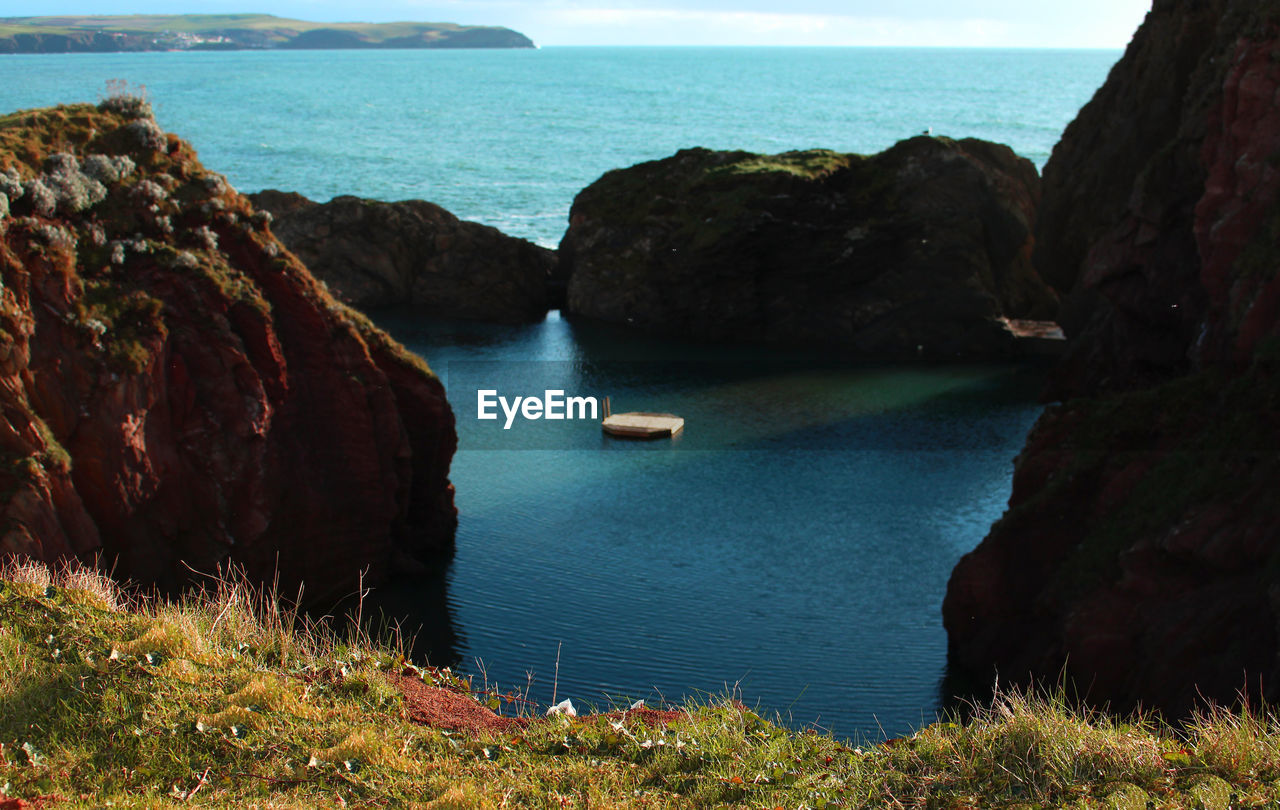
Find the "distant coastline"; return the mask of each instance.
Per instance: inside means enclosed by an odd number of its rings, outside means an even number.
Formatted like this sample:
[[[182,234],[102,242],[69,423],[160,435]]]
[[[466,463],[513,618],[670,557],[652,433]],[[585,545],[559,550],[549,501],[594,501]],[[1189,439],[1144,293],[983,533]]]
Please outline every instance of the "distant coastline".
[[[471,48],[536,48],[527,36],[505,27],[409,22],[379,23],[318,23],[258,14],[224,14],[220,15],[122,15],[19,17],[0,18],[0,54],[137,52],[150,51],[305,49],[327,50],[346,49],[448,49]]]

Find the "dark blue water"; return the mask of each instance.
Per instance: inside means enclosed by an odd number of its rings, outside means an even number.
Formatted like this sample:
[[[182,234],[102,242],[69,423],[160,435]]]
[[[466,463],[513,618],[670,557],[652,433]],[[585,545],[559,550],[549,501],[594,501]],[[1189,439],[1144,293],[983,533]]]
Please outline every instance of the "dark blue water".
[[[960,556],[978,543],[1007,500],[1014,457],[1039,409],[1033,398],[1040,379],[1033,368],[1003,365],[877,367],[806,352],[699,346],[643,338],[600,324],[562,321],[555,313],[544,323],[521,327],[416,322],[411,316],[381,315],[379,321],[408,346],[428,356],[448,385],[461,441],[452,472],[460,515],[457,555],[445,577],[460,666],[507,687],[524,687],[533,676],[532,698],[547,703],[552,694],[602,706],[619,697],[669,700],[732,693],[797,725],[816,724],[842,735],[896,735],[933,718],[940,704],[946,645],[939,608],[949,572]],[[604,437],[595,421],[480,422],[475,389],[491,386],[506,396],[562,389],[568,394],[610,396],[616,410],[668,410],[686,417],[686,431],[674,441],[638,443]]]

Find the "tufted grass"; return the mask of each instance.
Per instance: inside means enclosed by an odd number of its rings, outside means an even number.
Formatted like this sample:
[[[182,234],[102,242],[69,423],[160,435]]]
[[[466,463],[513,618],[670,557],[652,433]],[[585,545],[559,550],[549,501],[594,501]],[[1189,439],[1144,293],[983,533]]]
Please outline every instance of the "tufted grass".
[[[819,179],[864,159],[860,156],[840,153],[824,149],[812,149],[769,155],[753,155],[714,169],[711,174],[746,175],[769,173],[783,173],[806,179]]]
[[[1280,798],[1280,724],[1268,711],[1211,709],[1178,731],[1146,716],[1119,718],[1071,707],[1060,695],[1005,691],[962,723],[937,722],[909,737],[873,744],[783,728],[728,697],[688,704],[685,718],[658,729],[631,715],[540,718],[515,731],[476,735],[425,728],[409,722],[403,699],[385,674],[408,671],[435,685],[466,692],[470,683],[449,672],[407,665],[401,646],[357,632],[344,635],[300,617],[271,594],[227,575],[173,602],[124,594],[110,579],[91,569],[9,561],[0,575],[0,798],[46,799],[46,807],[497,807],[1004,808],[1184,808],[1273,807]]]

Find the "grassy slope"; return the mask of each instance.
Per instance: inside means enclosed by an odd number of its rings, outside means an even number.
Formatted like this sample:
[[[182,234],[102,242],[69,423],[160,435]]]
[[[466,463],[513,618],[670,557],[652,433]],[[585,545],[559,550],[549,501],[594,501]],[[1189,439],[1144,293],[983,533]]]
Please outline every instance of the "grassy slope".
[[[93,31],[137,33],[157,33],[166,32],[199,34],[235,29],[301,33],[317,29],[337,29],[361,33],[376,41],[415,34],[425,30],[458,31],[468,27],[450,23],[425,23],[409,22],[387,23],[318,23],[259,14],[222,14],[218,15],[136,15],[58,16],[12,18],[0,18],[0,36],[22,33],[40,33],[69,34],[88,30]]]
[[[112,583],[90,572],[9,564],[0,581],[0,798],[58,795],[69,806],[203,806],[658,807],[1198,807],[1263,807],[1280,798],[1280,725],[1256,715],[1218,714],[1179,734],[1151,723],[1082,716],[1053,701],[1005,695],[964,725],[941,723],[891,743],[857,748],[822,734],[789,732],[730,701],[689,707],[689,720],[653,730],[629,718],[542,718],[518,733],[490,733],[477,737],[416,726],[407,721],[402,698],[383,675],[406,667],[396,647],[362,638],[340,640],[320,627],[299,628],[277,603],[229,581],[182,602],[126,602]],[[426,681],[462,690],[468,685],[445,671],[418,670]]]

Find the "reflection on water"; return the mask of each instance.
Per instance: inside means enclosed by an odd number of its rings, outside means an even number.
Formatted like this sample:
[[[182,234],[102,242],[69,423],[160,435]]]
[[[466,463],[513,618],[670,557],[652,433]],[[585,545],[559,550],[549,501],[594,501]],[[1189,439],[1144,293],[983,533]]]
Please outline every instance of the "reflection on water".
[[[548,701],[559,661],[558,693],[580,703],[718,695],[729,690],[796,725],[815,723],[845,736],[894,736],[935,717],[947,652],[939,609],[947,578],[957,559],[978,543],[1007,500],[1014,457],[1037,414],[1038,370],[1006,364],[875,366],[812,352],[681,344],[553,316],[526,327],[428,322],[388,312],[376,319],[442,374],[458,419],[460,446],[452,468],[460,515],[456,559],[439,577],[403,583],[380,594],[387,610],[407,617],[406,626],[460,627],[451,643],[431,641],[432,660],[477,671],[480,658],[489,681],[520,688],[532,677],[531,699]],[[524,395],[561,387],[569,394],[611,396],[616,409],[672,411],[686,418],[686,433],[676,442],[638,443],[608,439],[591,421],[483,422],[476,419],[475,390],[485,386]]]

